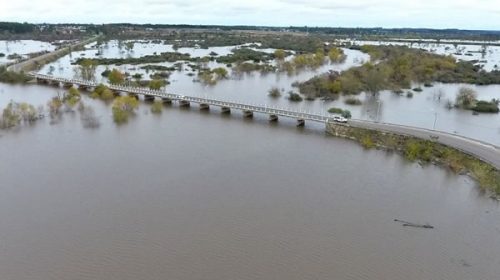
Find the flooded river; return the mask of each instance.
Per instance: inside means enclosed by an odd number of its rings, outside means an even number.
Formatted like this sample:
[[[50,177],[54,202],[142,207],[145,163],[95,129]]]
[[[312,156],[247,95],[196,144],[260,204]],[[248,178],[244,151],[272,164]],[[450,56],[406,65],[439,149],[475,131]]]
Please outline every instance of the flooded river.
[[[469,178],[451,174],[440,168],[409,163],[395,154],[363,149],[353,142],[326,136],[321,125],[310,125],[298,130],[292,120],[281,119],[278,125],[268,124],[265,116],[257,116],[252,120],[244,120],[238,112],[224,117],[215,109],[208,113],[201,113],[196,106],[182,110],[175,105],[166,108],[160,116],[149,113],[149,105],[142,103],[136,116],[125,125],[117,126],[112,122],[109,105],[84,97],[84,102],[94,108],[101,122],[98,129],[84,129],[77,113],[65,113],[57,123],[46,118],[31,126],[25,125],[16,130],[0,131],[0,279],[5,280],[31,280],[72,279],[78,280],[195,279],[414,279],[487,280],[496,279],[500,272],[500,204],[482,195]],[[58,91],[50,86],[11,86],[0,83],[0,104],[2,108],[11,99],[42,105]],[[395,218],[434,225],[434,229],[405,228],[394,222]]]

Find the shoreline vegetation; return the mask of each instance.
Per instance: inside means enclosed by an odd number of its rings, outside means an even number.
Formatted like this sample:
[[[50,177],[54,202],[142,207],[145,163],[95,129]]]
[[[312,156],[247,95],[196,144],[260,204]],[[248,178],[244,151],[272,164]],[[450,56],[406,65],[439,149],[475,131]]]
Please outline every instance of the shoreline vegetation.
[[[457,149],[441,144],[431,140],[426,140],[410,136],[354,127],[347,125],[329,123],[327,126],[327,133],[333,136],[350,139],[358,143],[366,149],[378,149],[390,152],[395,152],[412,162],[417,162],[423,165],[432,164],[446,168],[456,174],[467,175],[474,179],[482,190],[488,192],[492,198],[500,198],[500,171],[493,166],[481,160],[476,157],[465,153]]]
[[[433,82],[452,83],[463,83],[481,85],[500,84],[500,71],[496,70],[489,72],[484,71],[480,66],[475,65],[469,61],[458,61],[451,56],[434,54],[418,49],[414,49],[404,46],[381,46],[366,45],[355,48],[370,55],[371,61],[360,66],[351,68],[342,72],[333,71],[318,75],[304,82],[296,84],[302,94],[311,97],[334,98],[340,94],[349,95],[356,95],[364,92],[375,94],[383,90],[391,90],[396,93],[411,89],[412,84],[420,84],[430,87]],[[412,90],[416,92],[422,91],[422,87],[417,87]]]

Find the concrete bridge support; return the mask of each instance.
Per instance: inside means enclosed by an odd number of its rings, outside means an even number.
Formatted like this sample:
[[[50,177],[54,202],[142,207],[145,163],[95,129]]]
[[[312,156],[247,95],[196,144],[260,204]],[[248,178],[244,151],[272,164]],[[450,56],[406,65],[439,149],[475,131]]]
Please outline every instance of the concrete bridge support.
[[[48,80],[39,78],[36,78],[37,83],[42,84],[49,84],[50,82]]]
[[[172,100],[169,98],[162,98],[162,102],[165,104],[172,104]]]
[[[243,114],[244,118],[253,118],[253,111],[248,110],[244,110],[246,111],[243,111]]]
[[[269,115],[269,121],[272,122],[277,122],[278,120],[278,116],[273,114]]]
[[[297,127],[304,127],[305,125],[305,120],[303,119],[297,119]]]
[[[138,94],[133,93],[129,92],[128,95],[128,96],[136,98],[138,101],[139,99],[139,98]],[[115,95],[115,90],[114,93]]]
[[[51,82],[52,85],[58,87],[60,86],[60,82],[59,81],[55,81],[55,80]]]
[[[151,95],[144,95],[144,101],[149,102],[154,102],[155,98],[155,96]]]
[[[72,87],[73,87],[73,83],[65,82],[67,83],[63,83],[63,87],[65,88],[69,88],[68,89]]]
[[[185,100],[179,100],[179,106],[182,107],[186,108],[190,107],[190,102]]]
[[[200,103],[199,105],[199,109],[203,111],[208,111],[210,109],[209,105],[204,103]]]
[[[90,91],[90,88],[88,86],[80,84],[79,86],[78,84],[78,89],[85,91]]]
[[[231,111],[230,107],[221,107],[221,113],[224,114],[230,114],[231,112]]]

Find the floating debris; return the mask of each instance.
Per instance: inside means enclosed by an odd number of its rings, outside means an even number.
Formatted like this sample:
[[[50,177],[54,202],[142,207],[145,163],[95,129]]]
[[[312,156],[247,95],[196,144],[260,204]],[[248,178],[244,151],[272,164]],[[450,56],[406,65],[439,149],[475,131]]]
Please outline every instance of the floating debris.
[[[399,222],[402,223],[402,226],[416,227],[419,228],[433,229],[434,227],[434,226],[427,224],[420,224],[404,221],[402,220],[394,219],[395,222]]]

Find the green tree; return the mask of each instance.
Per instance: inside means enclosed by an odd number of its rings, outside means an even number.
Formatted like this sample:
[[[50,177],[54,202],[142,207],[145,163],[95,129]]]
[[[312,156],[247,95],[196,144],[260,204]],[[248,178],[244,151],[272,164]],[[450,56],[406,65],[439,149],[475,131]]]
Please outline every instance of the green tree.
[[[82,59],[79,63],[79,68],[80,75],[83,79],[88,80],[93,80],[95,77],[95,71],[97,66],[97,62],[91,59],[85,58],[86,59]]]
[[[276,49],[274,52],[274,57],[279,61],[283,61],[286,56],[286,54],[284,50],[282,49]]]
[[[149,88],[154,90],[158,90],[164,86],[166,81],[158,79],[154,79],[150,81],[148,85]]]
[[[114,101],[112,107],[113,117],[115,122],[118,123],[122,123],[127,122],[130,115],[133,114],[138,107],[139,106],[139,102],[135,97],[131,96],[118,96]]]
[[[111,84],[122,84],[125,80],[125,75],[117,69],[112,69],[108,76],[108,79]]]

